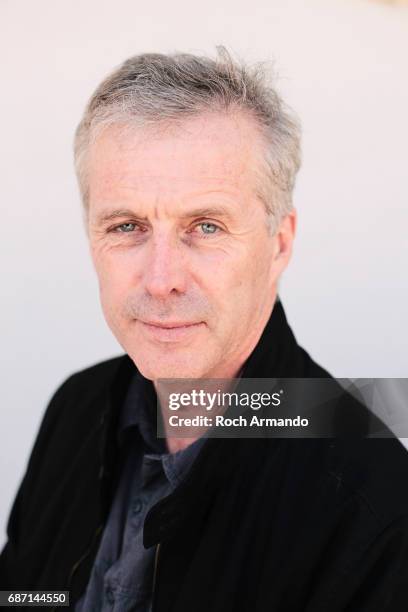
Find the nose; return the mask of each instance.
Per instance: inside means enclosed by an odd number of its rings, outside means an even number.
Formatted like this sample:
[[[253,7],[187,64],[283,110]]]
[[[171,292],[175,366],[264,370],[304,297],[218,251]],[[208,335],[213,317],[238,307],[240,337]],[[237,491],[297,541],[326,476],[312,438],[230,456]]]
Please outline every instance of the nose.
[[[176,236],[165,235],[163,234],[157,236],[150,242],[145,262],[144,279],[145,290],[154,298],[166,298],[171,294],[173,295],[186,292],[187,272],[187,264],[182,244],[178,241]]]

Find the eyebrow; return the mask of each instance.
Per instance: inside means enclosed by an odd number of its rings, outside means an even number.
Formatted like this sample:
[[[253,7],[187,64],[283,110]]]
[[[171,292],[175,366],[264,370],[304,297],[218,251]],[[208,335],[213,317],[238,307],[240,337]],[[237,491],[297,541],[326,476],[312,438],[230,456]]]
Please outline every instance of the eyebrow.
[[[119,210],[108,211],[110,212],[103,213],[97,216],[96,221],[97,224],[103,224],[118,218],[126,217],[130,217],[137,218],[141,220],[147,220],[147,217],[141,217],[135,214],[135,212],[130,209],[117,209]]]
[[[186,219],[196,217],[209,217],[213,216],[218,217],[231,218],[232,215],[228,208],[221,206],[211,206],[209,207],[203,207],[191,210],[184,213],[179,217],[182,219]],[[146,216],[142,217],[130,209],[119,209],[100,214],[96,219],[96,224],[103,224],[118,218],[126,217],[130,217],[145,221],[148,220]]]
[[[195,217],[208,217],[212,216],[219,217],[226,217],[231,218],[231,212],[226,207],[220,206],[211,206],[209,207],[203,207],[191,210],[181,215],[182,220],[183,219]]]

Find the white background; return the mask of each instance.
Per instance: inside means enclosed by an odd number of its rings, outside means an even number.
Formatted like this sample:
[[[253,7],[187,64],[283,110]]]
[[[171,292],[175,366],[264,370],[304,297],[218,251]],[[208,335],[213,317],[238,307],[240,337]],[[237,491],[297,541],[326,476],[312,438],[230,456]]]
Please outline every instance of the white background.
[[[186,1],[86,0],[80,2],[45,0],[0,0],[1,105],[0,120],[2,269],[0,459],[0,545],[10,506],[21,478],[41,418],[50,395],[69,373],[122,352],[103,321],[98,302],[97,286],[88,256],[72,162],[71,147],[73,132],[88,97],[105,74],[131,54],[147,51],[185,51],[211,53],[220,42],[248,60],[274,59],[279,89],[301,118],[304,132],[304,163],[294,195],[300,222],[293,261],[282,283],[281,298],[298,340],[316,360],[338,377],[406,377],[408,290],[407,274],[408,186],[407,180],[408,106],[408,10],[363,0],[267,0],[250,2],[239,0],[208,0],[204,3]]]

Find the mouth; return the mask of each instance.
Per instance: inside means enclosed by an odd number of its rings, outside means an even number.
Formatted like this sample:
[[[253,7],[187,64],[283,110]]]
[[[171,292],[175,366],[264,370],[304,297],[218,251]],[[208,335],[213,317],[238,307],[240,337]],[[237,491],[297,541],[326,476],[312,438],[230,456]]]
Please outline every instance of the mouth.
[[[143,330],[153,339],[163,342],[175,342],[186,339],[204,326],[204,322],[188,322],[174,321],[165,323],[161,322],[142,321],[140,320]]]
[[[164,329],[172,329],[176,328],[189,327],[191,326],[200,324],[201,323],[189,322],[168,322],[164,323],[160,322],[140,321],[145,324],[149,326],[156,327]]]

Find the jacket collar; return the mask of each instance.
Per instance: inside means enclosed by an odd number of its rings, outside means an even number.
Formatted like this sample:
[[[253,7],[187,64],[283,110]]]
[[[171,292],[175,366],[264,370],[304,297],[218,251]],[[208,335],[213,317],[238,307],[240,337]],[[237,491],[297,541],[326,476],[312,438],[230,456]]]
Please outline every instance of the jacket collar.
[[[260,378],[291,377],[302,376],[302,361],[297,342],[293,333],[287,321],[286,316],[281,302],[278,296],[274,306],[272,312],[268,321],[256,346],[244,365],[241,378]]]

